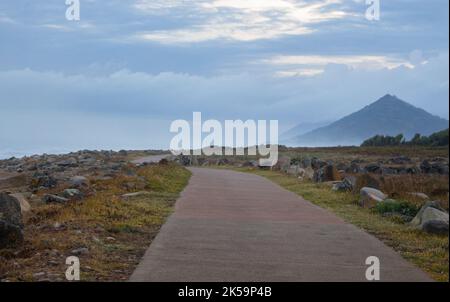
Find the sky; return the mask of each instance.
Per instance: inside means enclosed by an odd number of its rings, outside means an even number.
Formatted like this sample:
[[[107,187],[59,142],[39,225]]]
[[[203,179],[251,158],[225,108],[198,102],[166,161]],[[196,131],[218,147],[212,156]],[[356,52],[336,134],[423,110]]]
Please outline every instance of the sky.
[[[170,122],[176,119],[190,119],[193,111],[200,111],[205,119],[277,119],[282,132],[299,123],[312,123],[336,120],[365,106],[388,93],[441,117],[448,118],[449,80],[448,0],[380,0],[380,20],[368,20],[365,15],[369,6],[365,0],[316,0],[312,1],[270,0],[80,0],[80,21],[67,21],[65,0],[0,0],[0,157],[41,153],[56,153],[82,149],[143,149],[168,148],[172,136],[169,132]]]

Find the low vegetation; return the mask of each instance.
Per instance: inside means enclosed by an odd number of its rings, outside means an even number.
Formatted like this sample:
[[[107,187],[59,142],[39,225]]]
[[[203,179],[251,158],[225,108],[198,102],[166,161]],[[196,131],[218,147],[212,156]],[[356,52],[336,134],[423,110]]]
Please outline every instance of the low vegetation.
[[[348,192],[337,193],[332,191],[330,185],[325,183],[301,182],[296,177],[290,177],[280,172],[250,168],[234,168],[240,171],[255,173],[262,176],[299,195],[315,204],[331,211],[346,221],[355,225],[370,233],[378,238],[398,252],[406,259],[415,264],[426,272],[434,279],[440,281],[449,281],[449,240],[447,236],[431,235],[418,230],[414,229],[407,224],[393,217],[386,217],[382,215],[388,210],[383,208],[366,209],[358,206],[358,196],[352,193]],[[401,201],[399,211],[407,211],[408,213],[416,211],[419,208],[413,204]]]
[[[127,280],[147,248],[172,210],[178,195],[187,184],[191,172],[180,166],[172,164],[146,166],[132,169],[128,174],[124,174],[111,179],[91,181],[95,194],[81,201],[68,204],[46,204],[34,205],[32,212],[25,216],[25,242],[20,250],[0,250],[0,279],[11,281],[64,281],[67,266],[65,262],[67,256],[76,255],[81,259],[81,281],[96,281]],[[147,193],[126,200],[120,197],[126,193],[135,192],[138,185]]]

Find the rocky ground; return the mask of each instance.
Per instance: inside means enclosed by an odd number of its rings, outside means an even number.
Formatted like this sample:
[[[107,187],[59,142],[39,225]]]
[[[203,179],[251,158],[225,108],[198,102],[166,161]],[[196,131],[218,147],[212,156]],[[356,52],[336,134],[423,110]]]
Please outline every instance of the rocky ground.
[[[85,265],[84,278],[91,280],[126,280],[153,236],[163,222],[182,187],[170,181],[179,179],[188,181],[184,171],[172,166],[162,166],[156,165],[139,167],[129,162],[135,158],[151,155],[162,151],[122,151],[118,152],[106,151],[81,151],[62,155],[45,155],[20,158],[12,158],[0,161],[0,281],[64,281],[65,259],[69,254],[83,257],[91,265]],[[106,255],[119,260],[105,260]],[[173,174],[173,170],[179,171]]]

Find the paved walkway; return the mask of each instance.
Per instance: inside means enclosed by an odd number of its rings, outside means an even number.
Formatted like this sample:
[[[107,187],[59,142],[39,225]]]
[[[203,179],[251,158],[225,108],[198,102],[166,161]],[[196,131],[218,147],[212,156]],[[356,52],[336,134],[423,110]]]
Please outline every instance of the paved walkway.
[[[381,263],[381,281],[431,281],[424,273],[404,260],[394,251],[372,236],[345,222],[331,213],[300,198],[296,195],[259,176],[230,171],[199,168],[191,168],[193,175],[188,185],[177,202],[175,211],[161,229],[132,276],[130,281],[288,281],[365,281],[365,272],[367,268],[365,261],[368,256],[377,256]]]

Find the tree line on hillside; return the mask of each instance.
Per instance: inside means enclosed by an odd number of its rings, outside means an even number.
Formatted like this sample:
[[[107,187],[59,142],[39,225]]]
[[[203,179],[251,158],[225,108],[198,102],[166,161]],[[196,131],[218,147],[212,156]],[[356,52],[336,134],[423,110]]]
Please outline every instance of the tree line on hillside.
[[[411,140],[407,141],[402,133],[396,136],[381,135],[377,135],[366,140],[361,144],[362,147],[375,146],[398,146],[402,145],[421,146],[449,146],[449,128],[432,134],[429,136],[423,136],[417,133]]]

